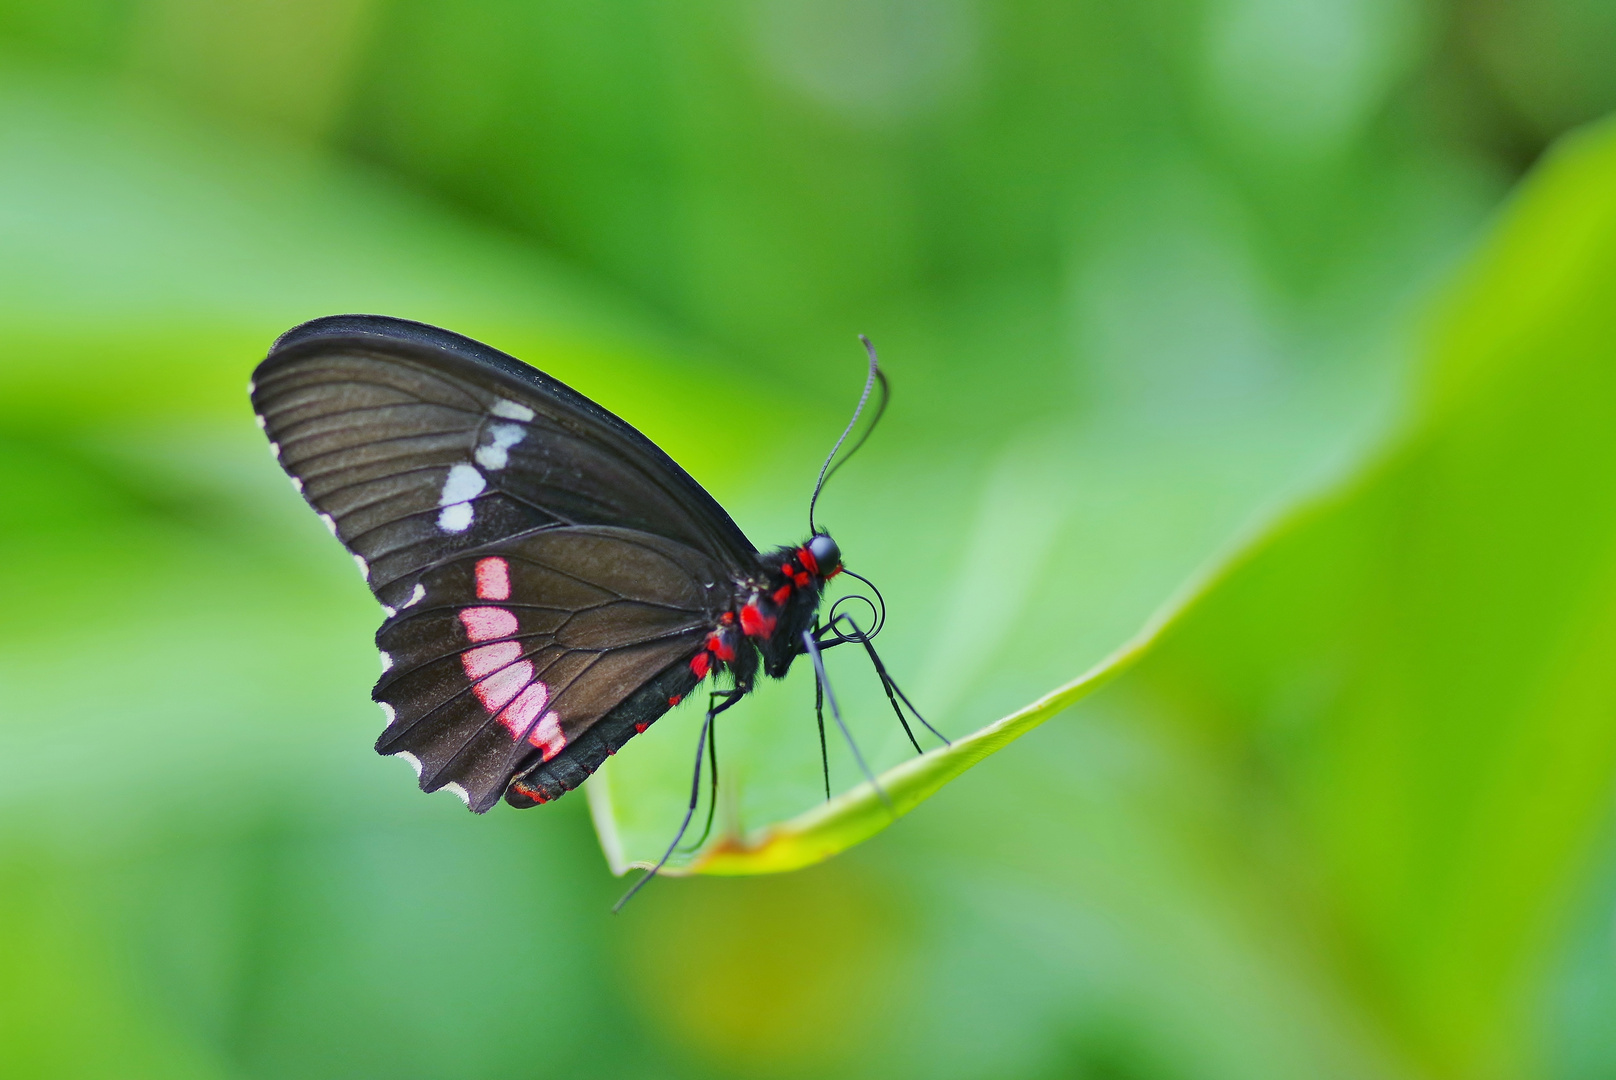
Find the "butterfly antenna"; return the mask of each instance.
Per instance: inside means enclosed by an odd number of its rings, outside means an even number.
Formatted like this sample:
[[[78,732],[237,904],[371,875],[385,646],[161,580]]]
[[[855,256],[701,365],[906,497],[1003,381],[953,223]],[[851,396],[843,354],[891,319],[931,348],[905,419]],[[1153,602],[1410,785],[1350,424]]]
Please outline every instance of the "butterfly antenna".
[[[868,338],[861,334],[859,338],[866,348],[869,359],[869,370],[864,388],[851,419],[822,465],[810,502],[809,515],[810,535],[817,535],[819,531],[815,525],[814,512],[818,497],[831,475],[863,445],[883,415],[889,399],[889,388],[885,375],[880,369],[876,350]],[[838,452],[853,431],[872,391],[879,384],[880,398],[872,421],[840,460],[836,460]]]
[[[854,633],[849,635],[836,628],[836,636],[828,643],[820,641],[822,649],[840,643],[861,640],[860,634],[864,638],[873,638],[884,628],[886,609],[883,596],[877,586],[867,578],[844,567],[841,573],[847,577],[858,580],[867,586],[874,594],[874,599],[859,593],[849,593],[837,599],[827,614],[827,628],[835,628],[837,623],[845,621],[854,628]],[[862,602],[870,608],[874,619],[872,627],[868,632],[862,631],[851,617],[838,611],[842,605],[851,601]]]
[[[821,651],[810,630],[803,630],[803,640],[814,667],[817,678],[822,685],[834,719],[849,747],[858,766],[891,815],[896,818],[896,811],[889,797],[867,765],[842,717],[824,667]]]

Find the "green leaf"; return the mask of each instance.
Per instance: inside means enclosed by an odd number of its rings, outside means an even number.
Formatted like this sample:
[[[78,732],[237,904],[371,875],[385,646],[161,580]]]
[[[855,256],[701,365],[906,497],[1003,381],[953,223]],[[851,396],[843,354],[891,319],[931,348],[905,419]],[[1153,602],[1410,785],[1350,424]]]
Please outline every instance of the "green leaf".
[[[965,771],[1101,687],[1130,666],[1153,642],[1160,628],[1156,624],[1087,673],[1012,714],[941,749],[934,750],[889,769],[878,777],[880,792],[866,782],[805,813],[742,838],[731,838],[703,850],[695,861],[672,872],[741,875],[784,872],[812,865],[866,840],[893,823]],[[654,862],[624,863],[608,776],[590,781],[587,789],[598,834],[613,870],[620,875],[633,865],[649,869]]]

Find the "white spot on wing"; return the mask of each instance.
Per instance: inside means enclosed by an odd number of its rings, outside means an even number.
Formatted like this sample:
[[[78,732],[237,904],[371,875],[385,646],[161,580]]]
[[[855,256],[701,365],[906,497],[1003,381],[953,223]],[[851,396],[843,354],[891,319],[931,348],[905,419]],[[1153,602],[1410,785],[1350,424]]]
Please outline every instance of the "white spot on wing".
[[[289,479],[295,491],[302,495],[303,489],[303,482],[297,477],[289,474]]]
[[[255,419],[261,430],[266,429],[267,425],[266,419],[261,415],[255,414]]]
[[[469,501],[444,507],[439,516],[438,521],[439,528],[445,532],[456,533],[465,531],[471,524],[473,517],[473,510]]]
[[[425,592],[424,585],[417,583],[410,597],[401,607],[406,608],[413,606],[425,597]]]
[[[459,464],[451,467],[440,495],[439,506],[445,506],[468,501],[482,493],[486,486],[486,479],[473,465]]]
[[[469,809],[470,803],[470,799],[469,794],[464,787],[457,783],[451,781],[443,786],[440,790],[451,792],[461,799],[461,800]]]
[[[397,614],[397,610],[390,606],[383,604],[382,608],[387,617],[391,618]]]
[[[386,724],[389,726],[396,720],[396,714],[394,708],[388,702],[378,702],[378,703],[386,718]],[[384,652],[383,657],[387,656]]]
[[[533,411],[525,406],[505,399],[499,399],[490,409],[490,414],[501,417],[526,422],[533,420],[535,415]]]
[[[469,528],[473,518],[473,510],[470,501],[486,489],[486,479],[474,466],[467,464],[457,464],[451,468],[446,478],[440,496],[439,504],[443,509],[438,518],[439,527],[444,531],[453,533],[462,532]]]
[[[250,397],[255,392],[256,386],[254,380],[249,379],[247,386],[247,392]]]
[[[407,751],[400,751],[391,756],[403,758],[413,769],[417,778],[421,776],[423,769],[421,761],[414,755]]]
[[[508,463],[508,449],[520,443],[526,437],[527,429],[514,424],[493,425],[488,431],[489,443],[476,449],[474,456],[476,463],[491,471],[503,469]]]
[[[384,650],[380,652],[381,670],[384,672],[391,669],[394,663],[392,658],[388,652]],[[382,702],[383,709],[391,715],[392,707]]]
[[[277,461],[279,460],[280,450],[279,446],[277,442],[271,441],[269,444],[270,451],[272,455]]]
[[[320,519],[326,526],[333,536],[338,536],[338,531],[337,526],[333,518],[328,514],[322,513],[318,515]]]
[[[365,559],[360,555],[356,553],[352,556],[363,578],[368,582],[369,574],[369,567]]]

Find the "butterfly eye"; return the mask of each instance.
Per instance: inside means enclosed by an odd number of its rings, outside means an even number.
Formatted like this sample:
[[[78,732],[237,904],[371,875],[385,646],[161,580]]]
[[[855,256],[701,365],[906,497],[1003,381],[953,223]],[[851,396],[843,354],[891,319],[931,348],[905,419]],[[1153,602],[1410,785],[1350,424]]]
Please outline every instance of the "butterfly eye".
[[[808,567],[822,577],[829,577],[840,567],[841,559],[839,548],[835,541],[827,534],[818,534],[813,536],[805,546],[806,553],[811,556],[814,565]]]

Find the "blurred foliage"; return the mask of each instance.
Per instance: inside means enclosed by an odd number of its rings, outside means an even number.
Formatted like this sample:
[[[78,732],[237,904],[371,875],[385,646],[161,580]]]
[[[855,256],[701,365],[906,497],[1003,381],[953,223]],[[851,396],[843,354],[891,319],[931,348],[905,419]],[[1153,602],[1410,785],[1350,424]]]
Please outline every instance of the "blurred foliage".
[[[1611,133],[1583,136],[1537,177],[1423,339],[1423,311],[1509,185],[1563,131],[1616,107],[1616,20],[1597,0],[1009,2],[870,0],[567,4],[538,0],[0,0],[0,932],[0,1074],[17,1077],[930,1075],[935,1077],[1606,1076],[1616,1064],[1616,851],[1611,835],[1610,417],[1616,244]],[[603,401],[671,450],[762,544],[797,537],[811,477],[857,386],[857,330],[881,344],[897,393],[883,430],[826,495],[824,517],[893,609],[882,652],[927,715],[953,735],[976,729],[1101,661],[1200,571],[1252,546],[1127,678],[957,780],[896,828],[823,866],[779,877],[660,882],[620,916],[582,800],[474,819],[371,753],[374,602],[266,457],[240,388],[273,335],[308,316],[374,310],[444,324],[510,350]],[[823,795],[803,672],[725,717],[723,830],[732,835],[809,810]],[[696,726],[683,709],[612,761],[622,858],[665,844]],[[832,656],[860,745],[884,768],[908,756],[866,670]]]
[[[1353,959],[1358,990],[1383,1003],[1394,1038],[1436,1075],[1532,1073],[1531,1029],[1545,946],[1561,929],[1569,899],[1587,878],[1590,848],[1609,842],[1611,780],[1616,761],[1616,484],[1616,127],[1608,125],[1561,148],[1533,181],[1457,300],[1449,306],[1421,407],[1429,415],[1353,485],[1279,530],[1173,628],[1128,684],[1143,699],[1134,708],[1180,733],[1241,777],[1230,812],[1238,818],[1259,808],[1268,836],[1248,848],[1308,915],[1296,919]]]

